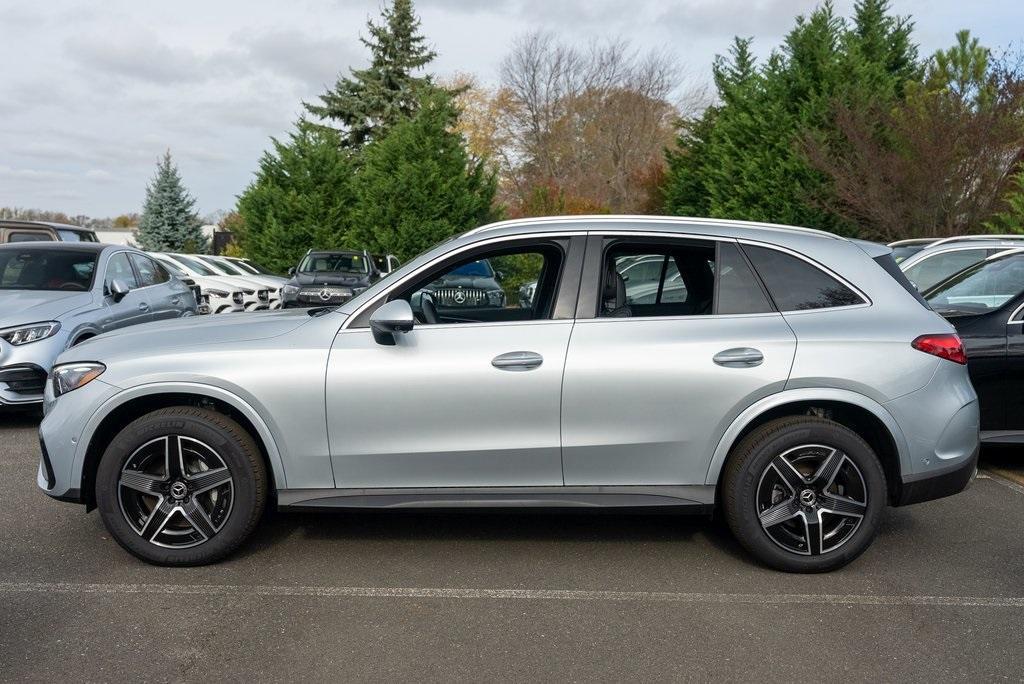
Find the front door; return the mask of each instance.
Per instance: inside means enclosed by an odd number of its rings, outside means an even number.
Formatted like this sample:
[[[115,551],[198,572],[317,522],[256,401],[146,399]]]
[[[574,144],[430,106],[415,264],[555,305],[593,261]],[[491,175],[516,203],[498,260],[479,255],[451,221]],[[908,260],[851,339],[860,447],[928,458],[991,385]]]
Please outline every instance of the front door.
[[[104,332],[151,321],[153,317],[146,289],[140,287],[137,275],[130,262],[128,252],[118,252],[110,256],[107,262],[104,284],[105,313],[101,322],[101,327]],[[130,290],[124,297],[117,301],[111,293],[111,284],[115,279],[122,281]]]
[[[337,488],[550,486],[562,484],[559,413],[563,364],[574,321],[556,304],[560,299],[575,301],[578,278],[559,278],[569,256],[570,240],[546,238],[536,242],[504,242],[457,255],[402,281],[384,298],[410,300],[418,319],[413,331],[397,335],[393,347],[376,343],[370,330],[358,322],[338,333],[331,351],[325,383],[330,446]],[[519,288],[535,281],[538,294],[528,303],[519,301]]]
[[[562,432],[565,485],[703,485],[718,438],[740,411],[759,399],[784,388],[795,352],[795,336],[781,314],[776,312],[736,244],[730,241],[593,237],[581,291],[597,293],[598,302],[581,297],[580,310],[568,352],[563,385]]]

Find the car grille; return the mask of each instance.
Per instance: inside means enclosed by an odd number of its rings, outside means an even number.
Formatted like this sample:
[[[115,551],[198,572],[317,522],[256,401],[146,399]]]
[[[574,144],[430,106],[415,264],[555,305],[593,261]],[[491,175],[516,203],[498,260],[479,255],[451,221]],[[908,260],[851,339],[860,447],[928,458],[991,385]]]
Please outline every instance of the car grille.
[[[259,301],[264,302],[269,301],[269,291],[265,289],[257,291],[257,297]]]
[[[487,295],[484,290],[476,288],[439,288],[433,293],[435,304],[451,307],[463,306],[470,307],[485,305],[487,304]]]
[[[297,297],[300,302],[318,304],[337,304],[349,300],[353,295],[352,288],[327,286],[319,288],[309,288],[300,290]]]
[[[36,366],[26,365],[22,366],[12,366],[0,370],[0,383],[5,383],[10,392],[23,395],[34,395],[43,393],[47,375],[46,371]]]
[[[232,301],[236,304],[242,304],[244,299],[244,294],[240,291],[234,291],[232,294]]]
[[[201,289],[198,285],[191,285],[190,288],[196,301],[197,305],[203,305],[203,297]]]

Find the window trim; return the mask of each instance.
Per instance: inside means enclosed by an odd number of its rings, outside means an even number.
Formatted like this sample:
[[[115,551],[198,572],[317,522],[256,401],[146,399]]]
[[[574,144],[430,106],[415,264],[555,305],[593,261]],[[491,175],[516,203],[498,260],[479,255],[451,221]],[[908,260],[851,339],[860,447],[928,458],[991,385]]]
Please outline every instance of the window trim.
[[[800,315],[825,311],[835,311],[869,307],[873,305],[872,300],[861,290],[839,274],[820,263],[794,250],[777,245],[748,239],[736,239],[737,243],[769,249],[784,253],[802,260],[811,266],[825,273],[848,288],[862,299],[861,303],[855,304],[807,309],[783,309],[776,304],[761,275],[744,251],[744,255],[756,275],[762,284],[771,301],[779,313],[789,315]]]
[[[505,243],[512,245],[519,242],[554,242],[560,240],[568,241],[556,290],[554,306],[550,318],[536,320],[497,322],[493,321],[451,324],[437,324],[433,326],[418,324],[417,328],[427,327],[434,329],[443,326],[519,325],[523,324],[554,323],[573,320],[571,313],[572,303],[577,301],[583,269],[583,259],[577,238],[587,236],[586,230],[568,230],[508,235],[474,241],[443,253],[395,282],[347,316],[339,328],[339,332],[346,330],[369,330],[369,318],[375,310],[388,301],[393,293],[428,272],[466,253]],[[563,300],[569,303],[563,307]]]

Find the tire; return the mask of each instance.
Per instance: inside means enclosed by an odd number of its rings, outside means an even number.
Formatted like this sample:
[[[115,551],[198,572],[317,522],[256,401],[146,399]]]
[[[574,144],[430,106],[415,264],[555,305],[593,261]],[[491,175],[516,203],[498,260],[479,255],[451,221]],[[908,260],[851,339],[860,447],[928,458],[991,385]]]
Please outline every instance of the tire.
[[[732,450],[723,471],[720,498],[727,524],[738,541],[759,561],[778,570],[802,573],[826,572],[842,567],[860,555],[874,539],[887,497],[885,474],[876,454],[858,434],[833,421],[809,415],[776,419],[754,430]]]
[[[146,562],[168,566],[192,566],[213,563],[228,556],[252,533],[262,516],[268,496],[268,479],[261,453],[251,435],[237,423],[221,413],[193,407],[181,406],[156,410],[133,421],[112,440],[101,459],[96,476],[96,502],[105,525],[120,546]],[[183,458],[172,459],[179,452]]]

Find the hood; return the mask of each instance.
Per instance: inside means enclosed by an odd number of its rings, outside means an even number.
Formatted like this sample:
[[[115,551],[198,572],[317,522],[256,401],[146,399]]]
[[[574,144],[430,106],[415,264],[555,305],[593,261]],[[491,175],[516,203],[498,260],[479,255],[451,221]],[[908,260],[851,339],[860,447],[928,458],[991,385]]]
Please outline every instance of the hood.
[[[370,274],[366,274],[339,272],[297,272],[293,278],[294,284],[299,286],[322,285],[368,285],[370,281]]]
[[[484,276],[465,275],[449,273],[431,283],[431,287],[436,288],[454,287],[475,288],[485,290],[494,290],[501,289],[495,278]]]
[[[73,292],[53,290],[0,290],[0,329],[23,324],[53,320],[75,309],[92,303],[92,294],[88,292]]]
[[[61,356],[61,362],[80,360],[102,360],[120,355],[137,356],[177,349],[204,347],[221,343],[238,342],[271,338],[288,333],[313,319],[305,309],[263,313],[227,314],[198,317],[194,316],[133,326],[97,336],[77,345]]]

